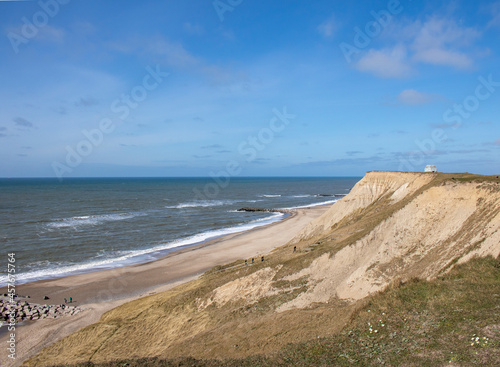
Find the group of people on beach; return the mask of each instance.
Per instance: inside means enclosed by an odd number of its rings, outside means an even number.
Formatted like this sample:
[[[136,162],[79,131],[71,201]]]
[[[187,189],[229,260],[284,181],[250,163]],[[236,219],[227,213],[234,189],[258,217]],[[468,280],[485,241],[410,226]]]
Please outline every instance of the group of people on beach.
[[[69,298],[69,303],[72,303],[73,301],[72,297]],[[67,304],[68,302],[68,301],[65,297],[64,299],[64,303]]]

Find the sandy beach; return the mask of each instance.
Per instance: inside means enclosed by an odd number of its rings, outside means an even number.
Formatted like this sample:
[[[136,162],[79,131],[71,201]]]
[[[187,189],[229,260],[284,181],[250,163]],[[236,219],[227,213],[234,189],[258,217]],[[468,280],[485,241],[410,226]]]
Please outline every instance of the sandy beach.
[[[124,303],[140,297],[164,291],[195,278],[216,265],[228,263],[240,259],[259,258],[277,247],[283,246],[293,238],[306,224],[326,211],[330,205],[316,207],[300,209],[282,221],[245,232],[229,235],[175,252],[157,261],[119,268],[18,285],[15,291],[22,296],[30,296],[29,303],[50,304],[64,304],[64,298],[72,297],[73,305],[84,309],[83,313],[73,316],[66,316],[56,319],[45,319],[31,322],[16,329],[16,349],[17,357],[15,361],[7,357],[7,335],[2,335],[0,342],[4,347],[0,355],[0,366],[20,366],[23,361],[36,354],[44,347],[78,330],[99,320],[103,313]],[[0,289],[0,293],[6,293],[6,287]],[[45,295],[50,300],[44,300]]]

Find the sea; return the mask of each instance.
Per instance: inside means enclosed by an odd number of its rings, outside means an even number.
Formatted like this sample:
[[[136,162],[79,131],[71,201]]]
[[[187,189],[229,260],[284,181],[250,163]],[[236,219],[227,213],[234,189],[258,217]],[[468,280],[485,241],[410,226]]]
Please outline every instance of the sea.
[[[241,232],[282,220],[288,214],[263,212],[244,212],[238,210],[245,207],[260,208],[297,208],[333,204],[348,193],[360,177],[343,177],[339,178],[232,178],[226,181],[209,178],[67,178],[61,182],[56,179],[0,179],[0,287],[8,284],[8,263],[15,260],[15,283],[19,284],[152,261],[180,249],[229,234]]]

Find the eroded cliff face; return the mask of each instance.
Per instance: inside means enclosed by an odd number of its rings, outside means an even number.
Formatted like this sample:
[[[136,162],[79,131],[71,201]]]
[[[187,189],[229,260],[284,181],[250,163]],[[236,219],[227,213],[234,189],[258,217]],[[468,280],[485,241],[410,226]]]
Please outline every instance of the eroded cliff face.
[[[336,203],[324,214],[319,218],[309,224],[302,232],[296,240],[311,238],[315,236],[322,236],[329,232],[332,226],[338,223],[343,219],[349,217],[363,209],[375,203],[380,199],[389,195],[394,203],[413,193],[433,180],[436,176],[433,174],[429,174],[398,172],[368,172],[363,179],[356,184],[348,195]]]
[[[433,278],[449,270],[456,263],[465,261],[474,256],[500,256],[500,178],[465,174],[369,172],[346,197],[333,205],[323,216],[312,222],[290,243],[266,256],[266,262],[247,267],[236,264],[210,272],[197,280],[163,293],[126,304],[107,313],[99,323],[90,326],[46,349],[29,364],[36,365],[71,361],[87,361],[98,362],[124,358],[193,356],[199,358],[237,357],[273,351],[288,343],[302,341],[339,332],[362,300],[393,282],[403,282],[412,278]]]
[[[484,182],[460,182],[454,179],[429,186],[439,176],[431,174],[370,172],[357,185],[347,197],[335,204],[327,213],[307,227],[295,241],[311,237],[316,238],[334,233],[337,225],[357,212],[360,218],[364,214],[360,209],[366,209],[381,200],[385,200],[385,208],[379,207],[373,209],[387,212],[387,216],[364,236],[334,253],[325,253],[312,262],[310,266],[286,278],[291,281],[303,277],[309,278],[310,288],[293,300],[278,307],[279,311],[306,307],[315,302],[325,302],[334,297],[350,300],[358,300],[384,288],[397,278],[404,279],[415,277],[430,279],[447,270],[453,263],[466,261],[473,256],[500,256],[500,187],[498,181]]]

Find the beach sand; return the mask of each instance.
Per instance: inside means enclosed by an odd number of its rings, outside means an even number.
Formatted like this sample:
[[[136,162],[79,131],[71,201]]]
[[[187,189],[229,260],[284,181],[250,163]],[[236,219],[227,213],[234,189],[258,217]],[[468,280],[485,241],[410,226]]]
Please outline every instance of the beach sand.
[[[113,269],[18,285],[15,292],[22,296],[30,296],[29,303],[52,304],[64,304],[64,298],[73,298],[72,305],[81,307],[85,311],[74,316],[66,316],[56,319],[46,319],[30,322],[16,329],[16,351],[17,357],[14,361],[8,357],[7,345],[9,335],[5,334],[0,337],[0,366],[17,366],[27,359],[36,354],[43,348],[76,331],[99,320],[102,314],[126,302],[148,295],[164,291],[195,278],[217,265],[225,264],[240,259],[258,259],[275,248],[285,245],[308,223],[326,211],[331,205],[300,209],[284,220],[248,231],[229,235],[174,252],[163,258],[152,262]],[[6,287],[0,289],[0,293],[7,293]],[[43,300],[44,296],[48,296],[50,300]]]

